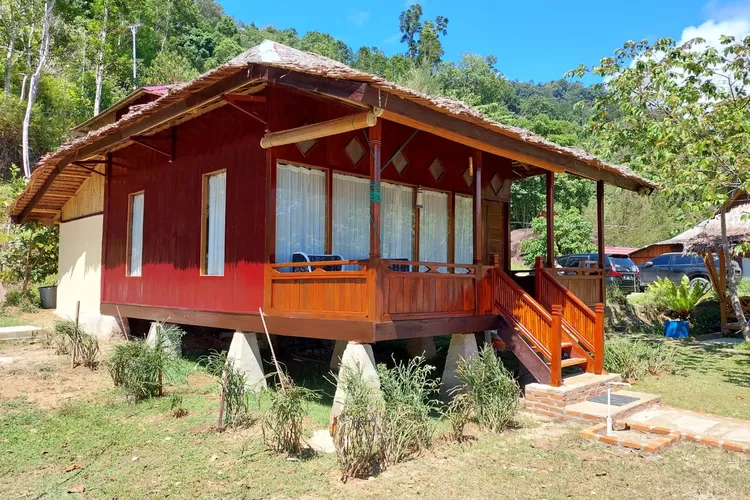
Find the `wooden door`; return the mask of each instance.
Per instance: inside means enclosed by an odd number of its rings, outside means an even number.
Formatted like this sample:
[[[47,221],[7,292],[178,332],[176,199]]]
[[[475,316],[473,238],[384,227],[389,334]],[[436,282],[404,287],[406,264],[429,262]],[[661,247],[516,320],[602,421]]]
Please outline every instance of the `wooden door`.
[[[506,239],[506,226],[504,218],[503,202],[483,200],[484,253],[484,264],[492,264],[492,254],[499,254],[501,267],[505,261],[504,256],[506,249],[510,246]]]

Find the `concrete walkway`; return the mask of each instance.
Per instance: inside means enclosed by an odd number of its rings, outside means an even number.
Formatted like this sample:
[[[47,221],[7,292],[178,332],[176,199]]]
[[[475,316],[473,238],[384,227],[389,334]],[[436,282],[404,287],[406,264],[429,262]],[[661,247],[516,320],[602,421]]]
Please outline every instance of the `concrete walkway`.
[[[0,327],[0,340],[16,340],[33,338],[42,332],[41,328],[33,326],[13,326],[9,327]]]
[[[624,420],[625,425],[631,429],[643,432],[678,435],[684,439],[731,451],[750,453],[750,421],[719,416],[664,406],[655,406],[632,415]]]

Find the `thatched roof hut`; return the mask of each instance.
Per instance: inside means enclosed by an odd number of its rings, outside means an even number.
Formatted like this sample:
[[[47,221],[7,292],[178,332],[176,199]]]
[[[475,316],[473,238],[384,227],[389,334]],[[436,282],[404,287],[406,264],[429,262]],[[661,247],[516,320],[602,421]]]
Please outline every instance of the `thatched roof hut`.
[[[722,247],[721,224],[721,217],[718,213],[715,217],[702,222],[690,231],[694,231],[689,238],[682,238],[685,253],[698,253],[715,252]],[[750,200],[745,199],[734,203],[726,210],[726,225],[727,235],[731,249],[744,242],[750,241]]]

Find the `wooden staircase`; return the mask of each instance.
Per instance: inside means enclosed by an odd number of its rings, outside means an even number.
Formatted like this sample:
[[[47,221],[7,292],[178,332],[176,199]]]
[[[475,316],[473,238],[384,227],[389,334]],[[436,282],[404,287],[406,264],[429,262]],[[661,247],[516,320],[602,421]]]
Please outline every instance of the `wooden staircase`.
[[[493,311],[505,320],[506,326],[498,329],[498,334],[508,347],[540,383],[558,386],[562,384],[562,369],[577,366],[587,373],[603,374],[604,339],[603,330],[603,305],[598,303],[594,312],[557,281],[550,271],[544,269],[538,260],[535,275],[535,298],[521,288],[519,284],[497,267],[492,269]]]

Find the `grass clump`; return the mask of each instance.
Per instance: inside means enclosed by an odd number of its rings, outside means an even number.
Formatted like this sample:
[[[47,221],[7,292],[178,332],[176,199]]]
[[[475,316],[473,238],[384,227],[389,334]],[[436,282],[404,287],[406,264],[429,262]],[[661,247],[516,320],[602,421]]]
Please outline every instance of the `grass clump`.
[[[246,425],[253,421],[250,409],[251,401],[251,394],[247,387],[247,378],[244,373],[237,369],[232,361],[228,360],[226,351],[219,352],[212,349],[209,355],[202,357],[199,362],[204,366],[209,373],[219,378],[220,389],[224,400],[224,412],[222,418],[222,425],[228,427]]]
[[[419,453],[430,445],[435,429],[434,423],[430,418],[430,414],[438,410],[438,401],[434,398],[439,388],[439,382],[431,377],[434,367],[425,363],[424,357],[416,357],[405,363],[396,362],[394,367],[389,369],[385,364],[378,365],[378,373],[384,404],[382,417],[379,421],[379,437],[381,441],[382,457],[386,466],[401,462]]]
[[[179,342],[185,332],[175,325],[169,325],[157,324],[156,337],[152,346],[147,342],[140,340],[132,340],[115,346],[106,363],[109,372],[115,386],[121,388],[127,400],[135,402],[162,394],[164,369],[179,359]]]
[[[458,378],[463,384],[473,403],[475,416],[480,428],[499,433],[512,425],[520,407],[519,395],[520,389],[516,381],[497,356],[491,346],[486,345],[478,354],[467,359],[460,359],[456,371]]]
[[[471,419],[473,411],[473,400],[470,394],[466,393],[460,391],[461,387],[456,390],[452,391],[450,401],[442,412],[443,416],[447,418],[451,425],[451,429],[450,438],[459,443],[465,442],[466,438],[464,431],[465,427]]]
[[[93,336],[80,329],[72,320],[65,320],[56,322],[53,331],[45,334],[45,344],[55,349],[56,354],[61,355],[72,354],[74,363],[79,362],[84,366],[93,370],[98,367],[98,358],[100,351],[98,340]]]
[[[354,368],[343,364],[338,375],[333,376],[336,384],[346,395],[340,413],[334,420],[332,431],[342,481],[346,482],[349,478],[364,478],[374,474],[382,468],[382,454],[379,436],[379,421],[382,417],[384,409],[377,385],[363,377],[363,372],[360,366]],[[334,401],[334,407],[341,402]]]
[[[669,344],[664,342],[655,343],[624,337],[610,337],[605,343],[604,368],[611,373],[617,373],[629,380],[638,380],[648,375],[657,376],[676,372],[678,367],[677,356],[677,350]]]
[[[173,417],[178,419],[183,417],[187,415],[188,411],[183,407],[183,397],[178,394],[173,394],[170,401],[170,411]]]
[[[307,402],[319,399],[319,393],[304,387],[295,385],[293,380],[280,368],[276,375],[276,381],[274,389],[268,392],[270,403],[263,416],[262,423],[262,430],[265,443],[272,451],[294,455],[299,455],[302,450],[302,422],[307,413]]]

